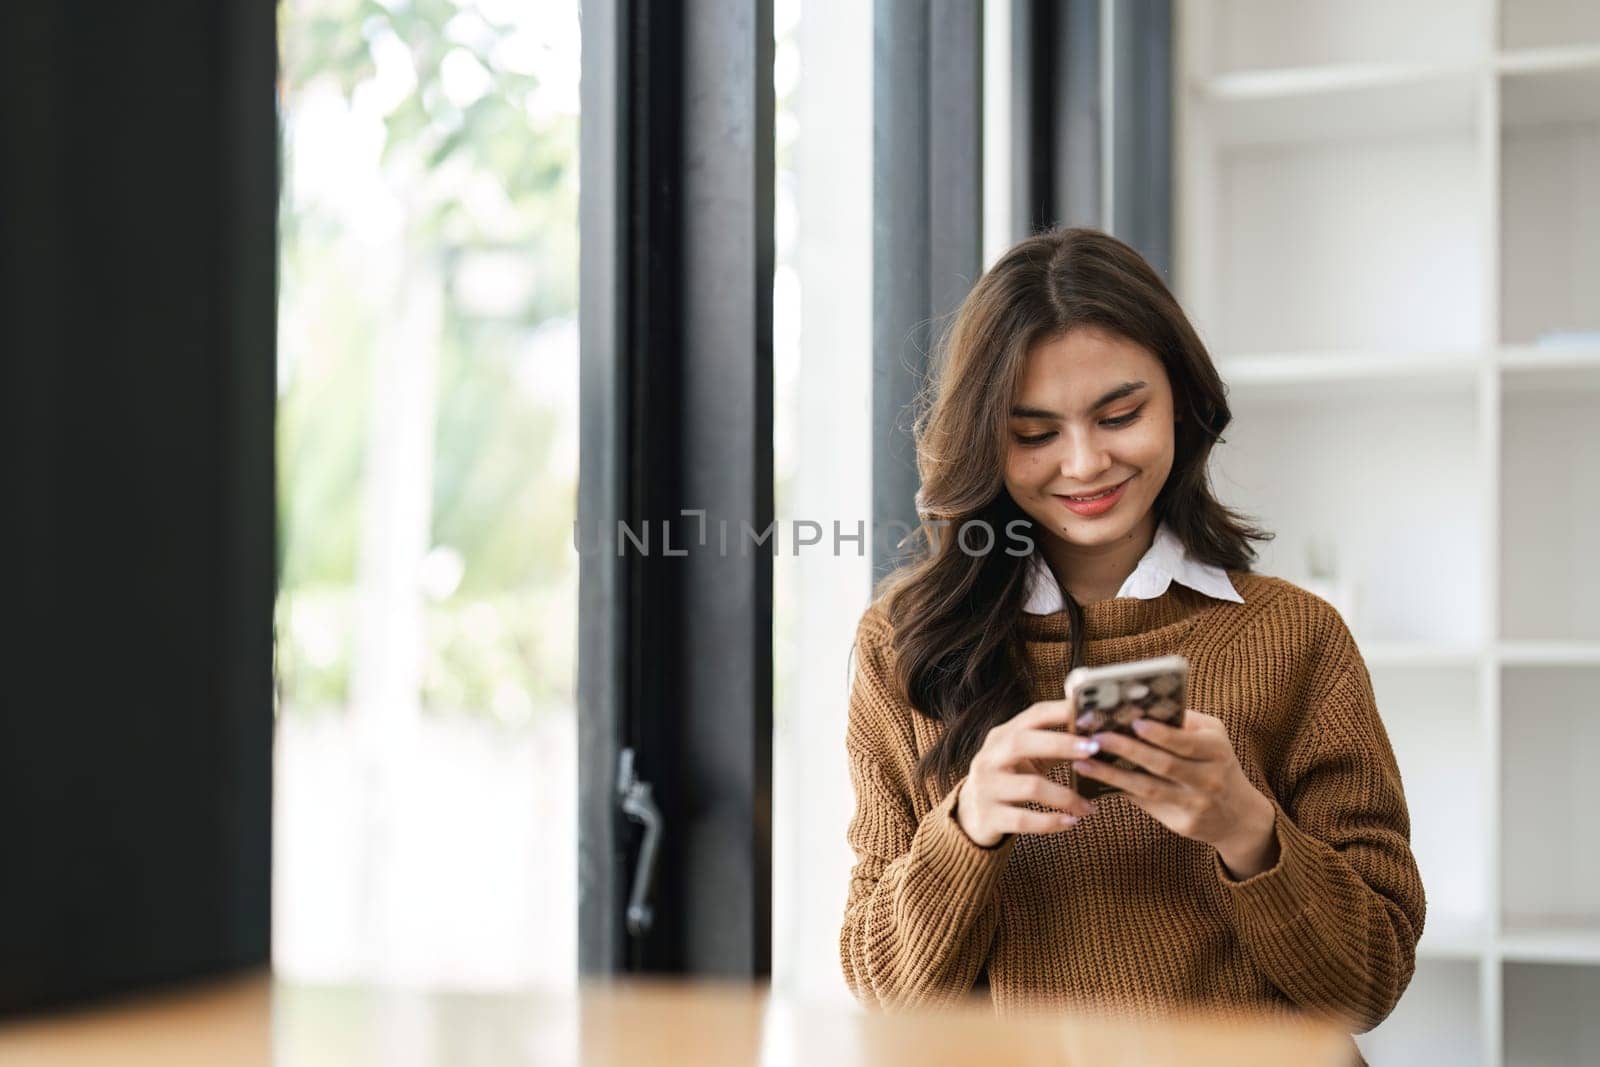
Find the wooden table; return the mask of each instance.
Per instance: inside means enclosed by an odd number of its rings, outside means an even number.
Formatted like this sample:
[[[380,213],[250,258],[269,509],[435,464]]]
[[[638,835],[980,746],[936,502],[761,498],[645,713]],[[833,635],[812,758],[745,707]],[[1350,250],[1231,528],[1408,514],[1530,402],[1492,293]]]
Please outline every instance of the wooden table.
[[[1148,1065],[1348,1065],[1348,1037],[1333,1030],[1255,1021],[1231,1024],[1173,1021],[1153,1025],[1087,1017],[1003,1019],[978,1002],[933,1014],[870,1013],[771,996],[764,988],[654,980],[590,986],[572,993],[453,994],[289,985],[258,974],[76,1011],[0,1024],[0,1063],[12,1067],[336,1067],[510,1067],[575,1064],[587,1067],[651,1067],[658,1064],[762,1064],[774,1067],[917,1065]]]

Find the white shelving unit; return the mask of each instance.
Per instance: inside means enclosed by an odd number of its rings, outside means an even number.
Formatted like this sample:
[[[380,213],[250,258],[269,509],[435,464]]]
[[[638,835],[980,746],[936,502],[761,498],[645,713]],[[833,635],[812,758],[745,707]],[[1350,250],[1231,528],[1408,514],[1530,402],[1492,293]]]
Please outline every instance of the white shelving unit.
[[[1415,979],[1394,1016],[1360,1041],[1374,1063],[1600,1063],[1600,827],[1590,814],[1600,810],[1600,510],[1600,2],[1581,0],[1189,0],[1177,6],[1180,62],[1177,137],[1177,289],[1228,382],[1235,417],[1212,473],[1220,492],[1279,535],[1262,550],[1261,568],[1317,590],[1338,606],[1358,637],[1404,776],[1430,909]],[[1338,580],[1312,571],[1331,559]]]

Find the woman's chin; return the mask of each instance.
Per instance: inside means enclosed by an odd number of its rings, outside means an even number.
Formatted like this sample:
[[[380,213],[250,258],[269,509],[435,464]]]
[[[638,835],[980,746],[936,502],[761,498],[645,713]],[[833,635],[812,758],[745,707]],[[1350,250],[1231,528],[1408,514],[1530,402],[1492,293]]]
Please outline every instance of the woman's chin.
[[[1117,543],[1127,538],[1138,524],[1138,517],[1130,518],[1133,509],[1122,515],[1123,509],[1120,505],[1112,511],[1099,517],[1085,517],[1069,513],[1053,525],[1053,529],[1068,543],[1085,548]],[[1123,500],[1122,504],[1128,504],[1133,502]]]

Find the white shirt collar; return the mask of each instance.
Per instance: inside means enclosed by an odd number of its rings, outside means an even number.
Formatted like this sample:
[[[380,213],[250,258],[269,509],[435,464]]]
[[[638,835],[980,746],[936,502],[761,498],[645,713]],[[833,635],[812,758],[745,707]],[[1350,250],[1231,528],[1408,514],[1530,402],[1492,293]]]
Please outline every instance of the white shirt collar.
[[[1163,595],[1174,581],[1213,598],[1243,603],[1243,599],[1236,590],[1223,569],[1194,559],[1179,538],[1163,521],[1159,525],[1151,546],[1117,592],[1116,597],[1151,599]],[[1066,609],[1065,598],[1042,553],[1036,549],[1030,559],[1027,594],[1023,610],[1031,614],[1047,615]]]

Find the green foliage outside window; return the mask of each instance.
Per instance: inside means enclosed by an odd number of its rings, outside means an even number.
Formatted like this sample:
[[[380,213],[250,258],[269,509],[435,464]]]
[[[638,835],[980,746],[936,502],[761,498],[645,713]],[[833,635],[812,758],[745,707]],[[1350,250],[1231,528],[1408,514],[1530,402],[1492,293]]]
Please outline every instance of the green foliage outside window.
[[[429,564],[435,579],[423,597],[426,657],[421,699],[429,712],[488,714],[511,723],[540,708],[570,705],[575,556],[571,548],[577,465],[572,449],[577,287],[577,122],[571,48],[548,48],[550,18],[576,18],[565,6],[452,3],[445,0],[293,0],[279,8],[287,176],[294,171],[296,117],[316,94],[374,118],[382,179],[403,220],[392,256],[440,281]],[[351,227],[348,204],[286,183],[281,215],[279,486],[282,593],[278,626],[280,687],[285,709],[336,710],[348,699],[361,538],[363,493],[377,354],[395,310],[373,281],[384,266]]]

